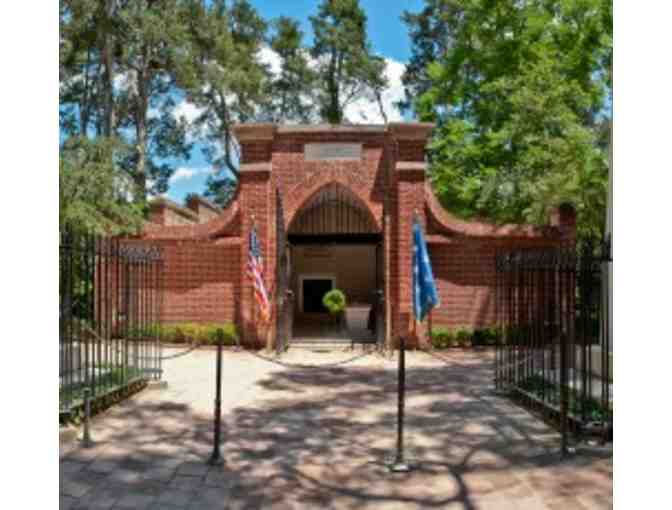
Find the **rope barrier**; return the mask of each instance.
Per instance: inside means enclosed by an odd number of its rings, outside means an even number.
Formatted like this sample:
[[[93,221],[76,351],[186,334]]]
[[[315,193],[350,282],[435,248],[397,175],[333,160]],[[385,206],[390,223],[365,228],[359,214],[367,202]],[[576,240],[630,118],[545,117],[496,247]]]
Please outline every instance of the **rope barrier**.
[[[362,353],[337,362],[320,364],[309,364],[293,363],[281,360],[282,359],[268,357],[255,352],[243,349],[251,355],[268,362],[288,368],[311,369],[323,369],[327,370],[351,363],[359,359],[361,359],[371,354],[371,352],[366,351]],[[242,349],[239,344],[237,346]]]
[[[136,359],[141,359],[160,360],[162,361],[174,359],[191,353],[202,346],[199,344],[194,344],[185,350],[179,353],[166,356],[149,356],[151,357],[143,356],[132,356]],[[82,328],[95,337],[99,341],[111,344],[110,346],[120,354],[124,352],[115,345],[112,345],[113,340],[101,337],[95,330],[91,329],[88,325],[84,324]],[[165,344],[157,341],[156,344],[162,348],[167,347],[173,347],[173,344]]]
[[[374,353],[379,355],[385,358],[384,354],[377,349],[373,351],[367,351],[338,362],[319,364],[312,364],[292,363],[276,358],[269,357],[243,348],[237,339],[236,346],[239,350],[243,350],[251,355],[267,362],[273,363],[288,368],[311,369],[323,369],[327,370],[351,363]],[[134,356],[135,359],[169,360],[176,359],[190,354],[202,346],[199,344],[195,344],[181,352],[167,356],[153,357],[142,356],[138,357]],[[112,341],[99,336],[97,332],[84,324],[84,329],[91,334],[97,339],[107,343]],[[159,347],[173,347],[173,344],[165,344],[158,342]],[[118,354],[123,352],[117,346],[112,345]]]

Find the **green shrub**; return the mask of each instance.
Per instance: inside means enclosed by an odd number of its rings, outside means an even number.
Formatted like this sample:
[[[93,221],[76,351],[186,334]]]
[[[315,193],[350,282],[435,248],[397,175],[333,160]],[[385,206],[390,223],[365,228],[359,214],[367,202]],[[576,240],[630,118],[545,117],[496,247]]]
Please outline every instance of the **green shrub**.
[[[486,328],[478,328],[474,330],[472,338],[472,344],[475,346],[479,346],[486,345],[487,339],[487,332]]]
[[[455,333],[457,342],[461,347],[465,347],[471,345],[473,334],[473,329],[466,327],[459,327]]]
[[[341,290],[337,289],[333,289],[324,295],[322,303],[329,312],[334,315],[342,313],[345,309],[347,304],[345,294]]]
[[[201,325],[201,328],[199,332],[199,343],[202,343],[206,345],[217,345],[218,339],[218,332],[221,328],[223,335],[223,345],[230,346],[237,344],[238,337],[235,325],[231,323],[210,323]]]
[[[182,323],[179,327],[185,339],[189,343],[196,343],[198,339],[198,333],[200,326],[199,324],[189,322],[187,323]]]
[[[442,326],[434,328],[431,332],[431,341],[433,346],[438,349],[442,349],[455,346],[456,342],[455,332],[448,328]]]
[[[179,325],[177,324],[167,324],[161,326],[161,339],[163,342],[176,343],[184,343],[186,340],[184,335]]]
[[[498,341],[500,341],[500,328],[496,326],[491,326],[493,327],[488,328],[488,334],[487,345],[497,345]]]
[[[230,323],[225,323],[223,324],[216,324],[212,325],[212,329],[208,335],[209,340],[213,343],[217,343],[217,333],[220,328],[224,336],[223,340],[223,344],[231,346],[236,345],[238,341],[238,336],[236,328],[234,324]]]
[[[482,328],[476,329],[473,333],[472,341],[473,345],[486,346],[496,345],[498,335],[498,331],[496,327],[486,327]]]
[[[224,335],[224,345],[236,345],[238,338],[237,331],[235,325],[229,322],[225,323],[197,323],[190,322],[186,323],[180,323],[168,324],[161,326],[161,341],[168,343],[193,343],[207,345],[217,345],[217,332],[220,328]]]

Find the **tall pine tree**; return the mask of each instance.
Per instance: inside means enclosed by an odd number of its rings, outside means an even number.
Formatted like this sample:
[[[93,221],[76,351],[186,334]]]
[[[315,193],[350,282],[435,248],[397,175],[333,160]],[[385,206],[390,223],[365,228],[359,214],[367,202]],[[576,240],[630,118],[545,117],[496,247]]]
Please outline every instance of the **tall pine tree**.
[[[179,79],[188,100],[198,108],[199,114],[195,121],[201,139],[206,142],[205,156],[215,169],[215,174],[209,178],[206,195],[221,205],[225,205],[232,196],[238,174],[239,152],[232,130],[234,124],[253,121],[261,116],[261,106],[264,102],[264,88],[269,79],[269,71],[260,59],[259,53],[265,42],[267,24],[247,0],[234,0],[230,6],[223,0],[213,0],[208,6],[200,2],[191,2],[189,17],[190,42],[186,56],[180,67]]]
[[[321,117],[324,121],[334,124],[347,122],[345,111],[348,105],[359,98],[368,97],[375,100],[387,84],[385,76],[386,63],[383,58],[374,54],[367,33],[367,17],[357,0],[322,0],[317,16],[310,18],[314,33],[314,43],[310,52],[316,63],[318,78],[316,83],[317,99]]]
[[[176,0],[120,2],[116,0],[61,0],[60,91],[61,137],[104,137],[114,150],[109,153],[116,167],[127,174],[134,183],[134,201],[144,204],[147,192],[158,193],[166,191],[169,179],[175,168],[165,161],[189,159],[190,145],[186,139],[186,126],[173,116],[176,89],[175,80],[176,64],[183,58],[186,34],[183,13],[184,2]]]
[[[276,76],[272,76],[268,84],[267,93],[267,103],[264,107],[265,112],[264,116],[271,122],[293,122],[310,123],[315,117],[315,102],[314,91],[317,75],[310,65],[308,52],[303,45],[304,34],[301,30],[298,21],[285,17],[281,17],[273,21],[274,34],[269,38],[269,47],[279,59],[279,70]]]

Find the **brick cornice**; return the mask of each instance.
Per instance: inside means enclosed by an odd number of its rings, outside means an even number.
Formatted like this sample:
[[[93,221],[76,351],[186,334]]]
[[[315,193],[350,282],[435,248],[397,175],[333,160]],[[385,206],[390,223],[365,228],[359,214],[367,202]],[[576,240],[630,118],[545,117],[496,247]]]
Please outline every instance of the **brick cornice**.
[[[304,134],[317,133],[321,134],[338,133],[388,133],[396,140],[427,140],[436,124],[431,123],[409,122],[399,122],[386,125],[332,125],[328,124],[306,125],[281,125],[270,123],[241,124],[233,126],[233,132],[239,142],[244,143],[265,141],[269,142],[274,140],[277,134]]]
[[[435,123],[390,123],[387,129],[394,139],[398,141],[407,140],[426,140],[430,137],[431,133],[435,126]]]
[[[183,207],[176,203],[166,198],[162,197],[158,197],[150,202],[150,207],[153,209],[164,207],[173,211],[180,215],[192,220],[198,221],[198,216],[195,212],[190,209]]]
[[[278,125],[270,123],[258,123],[256,124],[240,124],[233,126],[233,132],[237,139],[240,143],[264,141],[271,142],[275,137]]]
[[[268,178],[272,170],[272,163],[268,162],[263,162],[259,163],[249,163],[240,165],[240,177],[245,179],[262,178]]]
[[[187,207],[191,208],[195,204],[200,204],[204,206],[214,212],[220,214],[224,211],[222,208],[198,194],[191,194],[187,199]]]
[[[345,125],[323,124],[318,124],[314,125],[279,125],[276,132],[280,135],[303,134],[319,134],[342,133],[347,133],[366,134],[370,133],[377,134],[382,134],[386,132],[386,126],[382,125]]]
[[[399,180],[406,181],[411,181],[424,180],[427,165],[423,162],[416,162],[398,161],[395,166],[395,168]]]

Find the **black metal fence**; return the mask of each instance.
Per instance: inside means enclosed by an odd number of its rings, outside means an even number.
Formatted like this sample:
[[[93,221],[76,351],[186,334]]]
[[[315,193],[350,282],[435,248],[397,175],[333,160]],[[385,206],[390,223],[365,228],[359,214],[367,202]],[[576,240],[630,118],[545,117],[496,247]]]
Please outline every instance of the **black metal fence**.
[[[572,432],[582,436],[597,435],[606,440],[611,440],[613,427],[612,356],[608,269],[611,261],[609,241],[597,243],[586,243],[578,248],[532,249],[497,254],[496,260],[496,300],[500,336],[496,352],[495,384],[498,389],[510,392],[527,406],[539,409],[557,422],[563,433],[563,448],[567,449],[567,435]]]
[[[161,299],[162,263],[160,250],[153,246],[131,244],[118,239],[110,239],[84,233],[61,232],[59,250],[59,271],[60,275],[59,394],[61,416],[82,405],[86,388],[92,399],[104,397],[138,382],[161,378],[161,348],[159,338]]]

